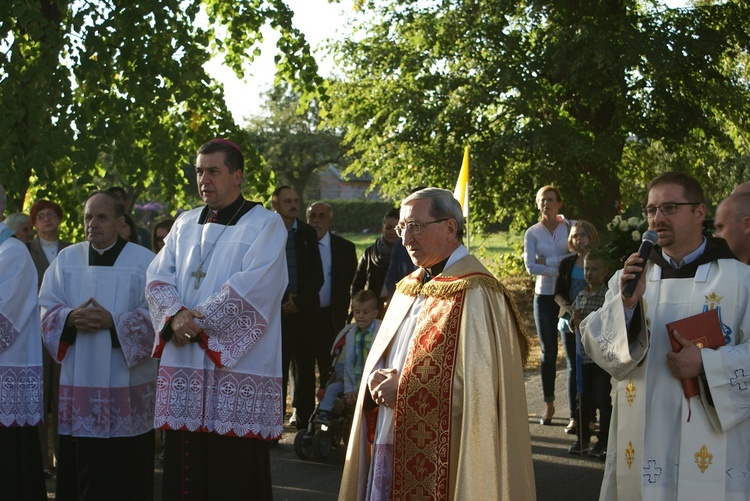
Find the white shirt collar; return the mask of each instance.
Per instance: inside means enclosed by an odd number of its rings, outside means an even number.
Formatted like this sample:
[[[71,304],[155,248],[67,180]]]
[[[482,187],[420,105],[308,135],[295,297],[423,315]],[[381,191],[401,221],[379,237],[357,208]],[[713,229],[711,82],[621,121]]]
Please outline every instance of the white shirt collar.
[[[330,243],[331,237],[330,232],[326,232],[326,234],[319,241],[319,245],[324,245],[322,246],[330,247]]]

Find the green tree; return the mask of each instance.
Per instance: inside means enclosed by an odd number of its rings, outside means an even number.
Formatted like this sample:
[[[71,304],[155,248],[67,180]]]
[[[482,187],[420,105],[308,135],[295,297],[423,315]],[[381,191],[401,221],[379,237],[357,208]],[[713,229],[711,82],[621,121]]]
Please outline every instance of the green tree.
[[[750,7],[747,2],[704,3],[689,9],[667,9],[655,2],[628,0],[441,0],[386,0],[362,3],[377,13],[359,26],[358,36],[337,44],[336,53],[343,66],[343,77],[331,87],[331,123],[347,128],[345,142],[353,153],[353,172],[369,171],[385,192],[397,198],[417,183],[454,187],[464,145],[471,144],[473,222],[510,219],[517,230],[535,220],[534,194],[544,184],[558,185],[564,194],[566,215],[591,219],[602,225],[614,215],[617,205],[634,206],[643,194],[644,182],[656,172],[671,169],[686,171],[699,177],[713,198],[723,196],[715,190],[748,177],[748,127],[750,115],[748,80],[739,63],[748,55]]]
[[[238,76],[243,77],[243,64],[258,54],[262,26],[269,24],[279,32],[278,78],[292,82],[296,91],[310,93],[322,81],[303,35],[292,25],[292,12],[282,0],[156,0],[145,2],[101,0],[81,1],[43,0],[15,0],[0,7],[0,136],[0,182],[8,189],[10,211],[20,208],[29,192],[34,198],[45,197],[61,202],[71,216],[78,213],[83,195],[96,186],[118,184],[128,187],[136,200],[145,193],[178,207],[189,205],[195,200],[195,191],[185,194],[186,169],[198,144],[217,136],[241,137],[241,130],[233,123],[224,102],[222,86],[203,67],[214,55],[221,55]],[[272,180],[253,147],[245,143],[248,185],[263,193]]]
[[[287,85],[279,85],[267,91],[263,114],[250,120],[247,135],[249,142],[255,145],[279,184],[287,184],[295,188],[301,196],[313,183],[317,171],[332,164],[340,168],[344,167],[341,146],[342,132],[322,123],[319,107],[319,100],[315,99],[304,102],[300,101],[300,93],[293,90]]]

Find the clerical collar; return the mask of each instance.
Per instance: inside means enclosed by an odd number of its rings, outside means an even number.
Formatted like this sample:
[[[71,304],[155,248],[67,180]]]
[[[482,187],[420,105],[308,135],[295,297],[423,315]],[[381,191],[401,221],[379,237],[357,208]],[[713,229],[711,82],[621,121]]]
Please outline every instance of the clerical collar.
[[[432,266],[428,268],[424,268],[424,272],[422,282],[425,283],[429,282],[433,277],[441,273],[444,269],[447,263],[451,256],[448,256],[447,258]]]
[[[223,208],[216,211],[216,218],[212,222],[223,225],[234,225],[248,212],[259,203],[246,201],[241,194],[233,203]],[[204,224],[212,220],[211,212],[212,212],[209,206],[205,206],[199,218],[199,224]]]
[[[683,257],[683,259],[678,263],[673,260],[670,256],[669,257],[663,248],[662,251],[662,255],[667,263],[674,268],[677,269],[681,268],[694,261],[700,256],[702,255],[705,250],[706,246],[706,240],[704,236],[701,244],[695,250]]]
[[[93,245],[89,245],[89,266],[113,266],[115,263],[119,255],[128,242],[119,236],[113,245],[101,250],[95,249]]]
[[[683,266],[679,268],[673,268],[669,262],[664,258],[663,250],[655,246],[649,258],[649,260],[658,265],[662,269],[661,274],[662,279],[681,278],[691,278],[695,277],[698,267],[706,263],[720,259],[735,259],[725,240],[712,237],[706,237],[704,243],[696,250],[701,250],[701,253],[694,257],[695,251],[685,257]]]

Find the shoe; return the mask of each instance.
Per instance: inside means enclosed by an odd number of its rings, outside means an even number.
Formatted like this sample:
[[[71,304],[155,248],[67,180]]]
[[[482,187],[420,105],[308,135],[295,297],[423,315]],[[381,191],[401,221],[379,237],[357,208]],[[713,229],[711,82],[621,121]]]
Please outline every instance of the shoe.
[[[569,423],[564,429],[564,430],[566,434],[577,435],[578,433],[577,423],[575,419],[571,419]]]
[[[291,426],[295,426],[297,423],[298,419],[296,411],[296,408],[289,419],[289,425]]]
[[[567,451],[571,454],[578,455],[582,455],[588,452],[590,447],[590,443],[588,439],[587,439],[582,442],[577,439],[570,447]]]
[[[315,417],[314,422],[314,423],[318,424],[322,424],[329,425],[332,418],[332,417],[329,412],[325,411],[320,411],[320,413]]]
[[[590,457],[594,457],[599,459],[603,461],[606,460],[606,444],[600,443],[602,442],[598,442],[589,450],[588,454]]]
[[[555,410],[554,405],[550,406],[546,406],[545,410],[540,419],[540,424],[546,426],[551,425],[552,423],[552,418],[554,414]]]

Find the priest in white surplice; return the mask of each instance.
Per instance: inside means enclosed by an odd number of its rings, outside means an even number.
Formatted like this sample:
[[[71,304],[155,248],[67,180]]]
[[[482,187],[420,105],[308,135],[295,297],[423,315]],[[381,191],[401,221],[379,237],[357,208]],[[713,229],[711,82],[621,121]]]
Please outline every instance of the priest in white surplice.
[[[45,272],[39,300],[42,311],[42,331],[45,346],[54,359],[62,364],[59,387],[58,428],[60,440],[56,497],[59,501],[85,499],[147,499],[153,496],[153,453],[154,447],[153,414],[157,363],[150,355],[153,331],[145,297],[146,269],[155,255],[149,250],[118,237],[117,229],[124,217],[124,207],[113,195],[102,191],[90,195],[84,207],[84,227],[87,241],[64,248]]]
[[[46,495],[38,430],[38,425],[43,425],[43,387],[42,351],[37,297],[35,289],[37,281],[36,269],[25,245],[14,237],[14,231],[2,222],[6,203],[6,193],[0,185],[0,499],[46,500]]]
[[[181,214],[165,239],[165,245],[149,269],[147,294],[156,332],[155,356],[161,357],[158,383],[155,421],[158,428],[166,430],[163,499],[270,499],[272,495],[269,444],[282,434],[281,337],[281,300],[288,281],[285,252],[287,233],[281,217],[242,197],[241,192],[244,159],[238,145],[224,139],[215,139],[200,146],[196,161],[197,186],[206,206]]]
[[[696,179],[681,173],[665,173],[650,182],[644,211],[651,229],[658,233],[658,242],[631,298],[624,297],[620,290],[644,264],[636,253],[630,256],[622,269],[611,280],[604,306],[587,317],[581,325],[586,353],[616,379],[614,404],[601,499],[696,500],[750,500],[750,310],[750,267],[734,259],[724,240],[702,236],[702,225],[706,212],[702,190]],[[666,328],[667,323],[709,310],[718,309],[727,345],[717,349],[699,348],[680,336],[675,336],[683,347],[679,353],[673,353]],[[683,395],[681,378],[698,377],[702,394],[687,401]]]

